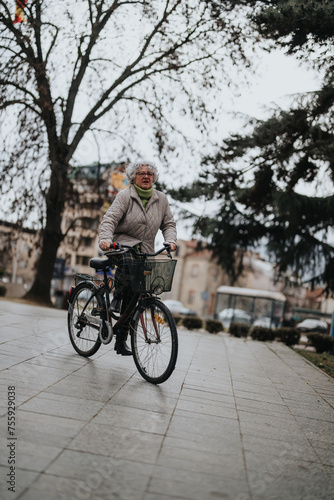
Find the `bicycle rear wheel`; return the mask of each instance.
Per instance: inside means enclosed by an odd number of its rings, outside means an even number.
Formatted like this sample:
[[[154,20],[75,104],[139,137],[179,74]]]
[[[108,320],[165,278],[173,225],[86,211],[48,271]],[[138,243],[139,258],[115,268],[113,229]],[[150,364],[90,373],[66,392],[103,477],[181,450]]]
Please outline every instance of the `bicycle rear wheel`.
[[[92,293],[97,287],[93,282],[81,282],[70,295],[68,313],[68,329],[70,340],[74,348],[81,356],[88,357],[96,353],[102,344],[99,338],[99,331],[101,324],[101,319],[98,312],[99,306],[96,296],[93,296]]]
[[[137,368],[142,377],[153,384],[159,384],[166,381],[170,376],[174,370],[177,358],[178,348],[178,339],[176,326],[172,315],[168,308],[159,300],[153,297],[146,300],[144,310],[136,310],[131,326],[131,344],[133,356]]]

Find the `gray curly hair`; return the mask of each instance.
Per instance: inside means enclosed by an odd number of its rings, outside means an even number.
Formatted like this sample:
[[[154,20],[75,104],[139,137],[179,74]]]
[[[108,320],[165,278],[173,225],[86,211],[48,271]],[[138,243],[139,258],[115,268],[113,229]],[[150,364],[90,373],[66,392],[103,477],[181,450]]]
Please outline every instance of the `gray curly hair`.
[[[159,176],[158,170],[154,163],[153,163],[149,161],[136,161],[138,162],[130,163],[126,168],[126,174],[129,179],[131,183],[134,183],[137,171],[144,166],[147,166],[149,170],[151,170],[153,174],[153,183],[154,183],[158,180]]]

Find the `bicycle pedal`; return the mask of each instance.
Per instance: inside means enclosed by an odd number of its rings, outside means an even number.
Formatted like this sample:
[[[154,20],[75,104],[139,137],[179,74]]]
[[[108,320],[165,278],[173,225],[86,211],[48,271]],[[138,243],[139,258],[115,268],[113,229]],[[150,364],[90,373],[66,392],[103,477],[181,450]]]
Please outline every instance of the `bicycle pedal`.
[[[103,309],[102,307],[95,307],[97,308],[93,308],[91,312],[92,317],[93,316],[97,316],[102,314],[100,313],[104,310]]]

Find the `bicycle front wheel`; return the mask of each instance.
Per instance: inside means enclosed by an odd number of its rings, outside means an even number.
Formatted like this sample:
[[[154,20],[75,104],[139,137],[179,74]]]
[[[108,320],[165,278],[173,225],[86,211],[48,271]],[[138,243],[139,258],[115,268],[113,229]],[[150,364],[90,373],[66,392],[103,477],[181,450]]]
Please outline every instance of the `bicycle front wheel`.
[[[101,319],[99,316],[99,307],[96,296],[92,295],[97,286],[91,282],[81,282],[70,295],[68,313],[68,329],[70,340],[74,348],[81,356],[88,357],[96,353],[102,344],[99,338],[99,331],[101,324]]]
[[[154,384],[159,384],[167,380],[174,370],[177,358],[178,348],[178,339],[176,326],[172,315],[168,308],[159,300],[153,297],[146,300],[144,310],[141,309],[136,311],[131,325],[131,344],[134,361],[139,372],[144,379]]]

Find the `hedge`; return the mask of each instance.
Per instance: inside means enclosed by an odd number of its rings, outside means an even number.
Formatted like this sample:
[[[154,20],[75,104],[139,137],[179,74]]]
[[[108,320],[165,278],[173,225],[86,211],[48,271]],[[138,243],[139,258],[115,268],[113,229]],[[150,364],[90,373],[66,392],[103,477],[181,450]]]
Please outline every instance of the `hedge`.
[[[310,333],[307,335],[310,345],[315,348],[317,353],[321,353],[333,350],[334,348],[334,337],[332,337],[327,334],[314,333]]]
[[[281,327],[283,328],[279,328],[276,332],[276,339],[284,343],[288,346],[290,346],[298,344],[301,336],[300,332],[295,328],[285,327]]]
[[[219,332],[224,330],[224,326],[223,326],[222,322],[221,322],[217,320],[207,320],[205,323],[205,329],[210,333],[215,334]]]
[[[229,329],[229,333],[234,336],[239,338],[242,337],[247,337],[249,332],[250,327],[246,323],[238,322],[231,322]]]
[[[253,340],[266,341],[272,341],[275,339],[276,333],[273,329],[258,326],[252,327],[250,334],[250,335]]]
[[[184,317],[183,322],[182,320],[182,325],[186,328],[190,330],[197,329],[199,329],[203,327],[203,321],[201,318],[194,316],[190,316],[188,317]]]

